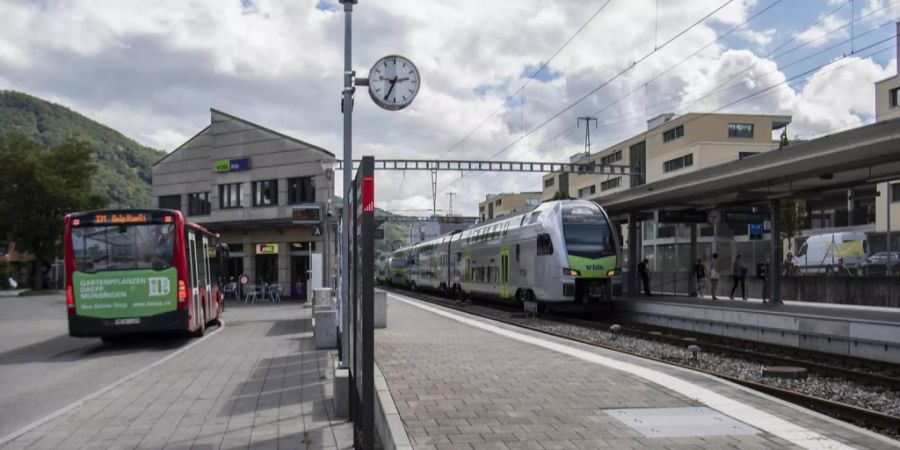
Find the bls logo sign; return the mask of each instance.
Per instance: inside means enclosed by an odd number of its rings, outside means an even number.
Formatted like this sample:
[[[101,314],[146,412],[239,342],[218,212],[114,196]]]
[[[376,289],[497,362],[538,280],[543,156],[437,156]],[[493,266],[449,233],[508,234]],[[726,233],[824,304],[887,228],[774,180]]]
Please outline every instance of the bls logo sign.
[[[170,294],[170,282],[168,278],[162,277],[148,277],[149,291],[149,296],[153,297],[160,296],[164,296]]]
[[[598,264],[587,264],[586,267],[587,270],[592,271],[599,271],[603,269],[602,265]]]

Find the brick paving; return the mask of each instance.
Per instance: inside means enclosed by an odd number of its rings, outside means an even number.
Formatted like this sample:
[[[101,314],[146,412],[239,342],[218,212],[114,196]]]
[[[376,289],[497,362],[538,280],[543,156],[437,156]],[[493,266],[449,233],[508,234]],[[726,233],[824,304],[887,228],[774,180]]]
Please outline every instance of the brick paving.
[[[764,431],[756,434],[670,438],[648,438],[603,411],[607,409],[628,408],[699,406],[696,401],[634,375],[515,340],[445,318],[394,300],[389,300],[388,328],[376,331],[376,360],[384,375],[413,446],[418,449],[502,449],[611,448],[634,449],[655,448],[678,449],[773,449],[798,448],[787,441]],[[684,379],[782,417],[841,442],[861,445],[865,448],[893,448],[883,442],[798,412],[794,409],[699,375],[694,375],[613,352],[586,346],[578,346],[593,352],[647,366]],[[577,344],[534,333],[532,335],[573,345]],[[499,325],[526,334],[532,333],[521,329]]]
[[[226,312],[224,329],[172,359],[153,368],[71,411],[48,422],[8,443],[4,448],[13,449],[242,449],[352,449],[352,423],[333,418],[331,398],[332,352],[315,351],[309,310],[293,304],[230,307]]]

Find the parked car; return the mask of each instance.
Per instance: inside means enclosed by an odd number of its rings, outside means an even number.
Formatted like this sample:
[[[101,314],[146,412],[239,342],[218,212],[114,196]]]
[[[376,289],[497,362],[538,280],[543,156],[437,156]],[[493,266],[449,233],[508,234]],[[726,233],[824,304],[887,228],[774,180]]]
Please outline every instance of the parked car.
[[[801,247],[795,258],[797,268],[805,273],[828,273],[836,270],[843,261],[843,267],[849,269],[859,268],[867,264],[869,248],[866,233],[858,232],[843,232],[839,233],[829,233],[810,236]]]
[[[881,251],[883,252],[878,252],[870,256],[867,260],[868,264],[873,265],[886,265],[888,258],[888,251]],[[900,263],[900,251],[890,251],[892,264],[896,264]]]

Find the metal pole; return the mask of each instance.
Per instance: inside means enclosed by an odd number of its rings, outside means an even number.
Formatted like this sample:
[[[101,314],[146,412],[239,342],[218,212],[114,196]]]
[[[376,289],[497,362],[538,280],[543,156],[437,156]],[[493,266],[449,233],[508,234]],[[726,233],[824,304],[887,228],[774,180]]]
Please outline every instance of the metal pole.
[[[781,224],[780,217],[780,199],[774,199],[770,201],[770,217],[771,225],[770,236],[772,243],[772,247],[770,267],[766,274],[769,279],[770,299],[773,304],[777,304],[782,303],[780,290],[781,280],[781,262],[783,257],[782,250],[782,241],[780,233]]]
[[[887,256],[886,267],[888,276],[892,275],[892,253],[891,230],[891,214],[892,192],[892,186],[890,182],[886,182],[886,187],[886,227],[886,242]]]
[[[343,195],[343,220],[341,238],[341,297],[340,302],[342,345],[342,355],[349,355],[348,339],[344,338],[349,328],[349,302],[349,278],[350,196],[349,192],[352,176],[352,98],[353,94],[351,60],[352,48],[352,15],[353,5],[357,0],[341,0],[344,6],[345,18],[344,49],[344,86],[342,96],[343,126],[343,183],[342,187]],[[340,364],[341,368],[348,367],[344,357]]]

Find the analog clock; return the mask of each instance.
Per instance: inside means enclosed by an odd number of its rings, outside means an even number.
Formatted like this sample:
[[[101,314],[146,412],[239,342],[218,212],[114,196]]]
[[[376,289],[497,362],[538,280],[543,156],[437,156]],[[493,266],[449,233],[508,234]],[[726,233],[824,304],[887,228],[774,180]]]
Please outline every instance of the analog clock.
[[[374,102],[381,107],[388,110],[399,110],[405,108],[412,102],[419,90],[420,80],[418,71],[415,65],[405,57],[394,55],[389,55],[378,60],[369,72],[369,93]]]

